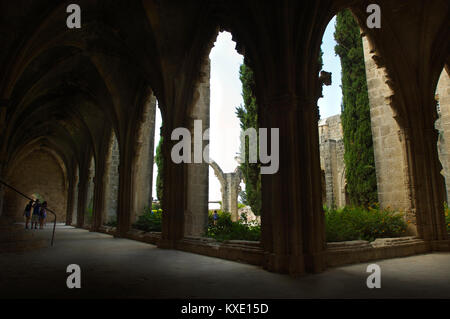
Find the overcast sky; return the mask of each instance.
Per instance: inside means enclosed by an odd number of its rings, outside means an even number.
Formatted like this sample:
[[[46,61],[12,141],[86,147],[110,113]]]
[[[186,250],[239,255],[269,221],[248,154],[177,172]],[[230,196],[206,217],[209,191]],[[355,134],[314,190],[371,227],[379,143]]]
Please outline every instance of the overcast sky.
[[[218,36],[210,55],[211,63],[210,94],[210,156],[222,169],[225,173],[232,172],[237,166],[235,159],[236,154],[239,150],[239,140],[240,124],[235,112],[236,107],[243,104],[242,93],[242,86],[239,76],[239,68],[243,61],[243,57],[237,53],[231,34],[223,31]],[[341,82],[340,63],[339,59],[334,52],[335,40],[334,42],[335,17],[329,24],[325,32],[322,45],[324,66],[324,70],[332,73],[332,86],[324,87],[323,92],[324,98],[319,99],[318,103],[322,119],[340,113],[342,94],[340,86]],[[211,168],[209,174],[209,201],[221,201],[220,184]],[[158,108],[156,116],[155,149],[159,141],[159,128],[161,124],[161,116]],[[155,188],[157,167],[155,163],[153,181],[153,197],[156,198]],[[215,208],[215,205],[210,205],[210,208]]]

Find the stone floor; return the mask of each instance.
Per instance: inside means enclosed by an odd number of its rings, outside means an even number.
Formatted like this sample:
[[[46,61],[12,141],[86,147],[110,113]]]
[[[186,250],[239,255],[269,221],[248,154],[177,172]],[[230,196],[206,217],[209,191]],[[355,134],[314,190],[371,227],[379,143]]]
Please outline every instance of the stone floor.
[[[323,273],[295,278],[284,275],[271,273],[255,266],[173,250],[163,250],[151,245],[126,239],[117,239],[105,234],[95,233],[58,224],[56,234],[55,245],[26,253],[7,253],[0,255],[0,298],[261,298],[450,298],[450,253],[435,253],[410,257],[378,261],[382,273],[380,289],[368,289],[366,285],[368,263],[359,264],[329,269]],[[68,289],[66,285],[67,276],[66,269],[69,264],[78,264],[81,268],[81,289]],[[38,237],[51,238],[51,225],[44,230],[28,230],[39,233]]]

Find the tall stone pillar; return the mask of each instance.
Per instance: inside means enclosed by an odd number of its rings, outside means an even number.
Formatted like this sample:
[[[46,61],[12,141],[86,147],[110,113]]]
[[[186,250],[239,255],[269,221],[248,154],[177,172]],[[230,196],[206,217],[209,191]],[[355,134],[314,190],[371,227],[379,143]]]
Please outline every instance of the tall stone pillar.
[[[441,74],[436,91],[436,97],[438,100],[438,108],[439,118],[436,124],[436,128],[439,132],[439,140],[438,144],[439,158],[443,168],[442,173],[445,179],[446,187],[446,200],[448,204],[450,201],[450,74],[444,69]]]
[[[205,148],[209,143],[209,140],[203,140],[203,133],[210,128],[210,61],[207,57],[203,63],[201,70],[200,79],[194,93],[193,102],[191,108],[188,113],[188,128],[191,133],[191,158],[193,163],[187,164],[186,206],[184,212],[184,235],[191,236],[203,236],[206,230],[208,221],[209,172],[209,167],[207,162],[202,158],[200,163],[194,163],[194,152],[196,147],[202,149],[202,155]],[[202,122],[201,132],[196,132],[195,133],[194,121],[201,120]],[[206,151],[209,158],[209,147]],[[197,136],[200,133],[201,137]]]
[[[68,182],[68,188],[67,193],[68,191],[67,200],[66,223],[66,225],[71,225],[73,216],[75,197],[76,178],[75,174],[73,174],[68,176],[69,181]]]
[[[85,216],[87,205],[88,192],[89,174],[89,168],[86,165],[80,166],[80,172],[78,188],[77,211],[77,227],[82,228],[85,223]]]
[[[134,161],[135,155],[132,143],[124,143],[125,145],[120,147],[121,149],[119,169],[119,186],[117,226],[116,235],[118,237],[123,237],[130,230],[131,224],[131,215],[135,212],[134,188],[135,168]]]
[[[141,125],[138,135],[136,166],[136,176],[134,202],[135,212],[130,216],[132,225],[136,221],[139,216],[142,215],[146,207],[151,209],[152,201],[152,187],[153,175],[154,153],[155,120],[156,110],[156,97],[152,94],[150,94],[145,102]]]
[[[109,148],[109,152],[107,156],[106,167],[108,178],[107,177],[106,194],[106,201],[105,206],[106,206],[103,218],[103,223],[110,222],[114,220],[117,221],[118,190],[119,186],[119,170],[120,154],[118,142],[116,137],[114,133],[112,133]]]
[[[335,186],[334,188],[336,178],[334,173],[337,171],[335,167],[336,165],[336,141],[334,140],[328,139],[320,145],[320,151],[324,158],[325,185],[326,193],[326,202],[328,207],[334,207],[337,203],[336,199],[336,195],[339,195],[335,191]]]
[[[389,207],[409,214],[412,209],[408,186],[409,171],[407,165],[405,154],[404,135],[403,128],[400,127],[394,117],[394,112],[390,104],[390,97],[394,94],[386,83],[388,80],[384,69],[377,66],[373,57],[367,37],[363,37],[363,44],[369,100],[370,108],[374,155],[377,179],[378,198],[381,208]]]
[[[149,90],[146,94],[137,112],[135,117],[130,118],[127,129],[127,133],[119,143],[120,154],[119,175],[118,210],[118,215],[116,236],[124,236],[130,230],[138,215],[143,213],[145,207],[151,206],[151,192],[153,165],[154,125],[156,100]]]
[[[96,161],[95,168],[96,166],[95,175],[94,191],[93,200],[93,213],[91,227],[91,231],[98,231],[102,225],[103,221],[105,206],[105,196],[107,176],[106,173],[106,158],[108,154],[108,149],[109,143],[105,142],[102,146]]]
[[[164,183],[162,207],[163,211],[162,230],[161,239],[157,247],[171,249],[175,248],[176,242],[184,237],[184,212],[186,196],[185,187],[185,177],[187,164],[175,164],[171,159],[171,150],[177,141],[171,141],[170,136],[172,130],[171,130],[166,122],[163,127],[163,137],[164,141],[162,145],[162,152],[164,160],[164,168],[163,177]]]
[[[416,213],[418,235],[426,240],[437,241],[448,239],[443,206],[445,199],[445,185],[443,176],[441,174],[442,167],[439,161],[437,148],[438,134],[434,127],[434,120],[428,122],[428,126],[422,127],[415,125],[414,130],[410,130],[410,151],[408,152],[409,162],[412,168],[411,172],[414,206]],[[418,116],[423,119],[426,115]]]
[[[262,175],[262,244],[266,255],[264,267],[272,271],[299,274],[305,271],[321,271],[324,267],[323,252],[325,244],[324,221],[321,196],[321,177],[317,123],[317,113],[315,102],[308,100],[304,101],[293,94],[288,94],[265,99],[264,103],[259,103],[260,111],[260,128],[279,128],[279,169],[277,173],[270,175]]]

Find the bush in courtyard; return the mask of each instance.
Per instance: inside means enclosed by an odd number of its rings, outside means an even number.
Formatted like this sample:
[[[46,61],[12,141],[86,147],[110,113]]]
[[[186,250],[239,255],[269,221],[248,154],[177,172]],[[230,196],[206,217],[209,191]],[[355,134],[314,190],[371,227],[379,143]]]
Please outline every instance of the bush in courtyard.
[[[395,212],[388,208],[382,210],[377,206],[367,208],[359,207],[346,207],[338,209],[324,207],[326,227],[326,237],[328,242],[333,242],[355,240],[361,239],[362,240],[372,241],[378,238],[401,237],[406,231],[407,225],[403,218],[402,214]]]
[[[114,217],[112,218],[107,222],[105,224],[106,226],[113,227],[117,227],[117,219],[118,218]]]
[[[448,205],[445,201],[444,203],[445,213],[445,218],[447,229],[447,230],[450,234],[450,210]]]
[[[146,208],[141,216],[138,217],[138,219],[133,225],[134,228],[148,232],[153,231],[161,231],[162,223],[162,211],[161,209],[157,210],[151,210],[147,208]]]
[[[159,210],[163,207],[161,207],[161,203],[159,202],[153,202],[152,205],[152,210]]]
[[[209,219],[208,228],[206,233],[206,237],[210,237],[216,239],[217,241],[234,240],[241,240],[258,241],[260,240],[261,232],[260,226],[245,225],[242,221],[232,222],[230,213],[218,210],[219,217],[215,226],[214,224],[213,215],[213,211],[209,212],[208,221]]]

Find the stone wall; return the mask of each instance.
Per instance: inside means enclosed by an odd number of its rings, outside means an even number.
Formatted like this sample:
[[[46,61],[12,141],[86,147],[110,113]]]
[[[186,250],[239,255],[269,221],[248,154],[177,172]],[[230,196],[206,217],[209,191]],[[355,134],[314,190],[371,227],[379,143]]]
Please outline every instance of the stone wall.
[[[411,222],[411,225],[415,225],[415,214],[412,209],[412,205],[409,184],[409,176],[404,144],[403,132],[394,118],[394,113],[390,104],[390,98],[393,93],[386,83],[387,79],[384,68],[379,68],[374,61],[369,42],[366,37],[363,37],[363,42],[366,70],[369,99],[375,163],[377,179],[378,199],[381,208],[389,207],[405,213],[406,220]],[[415,226],[410,226],[409,233],[415,234]]]
[[[438,102],[438,113],[439,117],[436,123],[436,128],[439,132],[438,148],[439,154],[439,158],[443,168],[442,173],[445,179],[446,187],[447,202],[449,202],[450,190],[450,116],[450,77],[446,70],[444,69],[441,74],[436,91],[436,98]]]
[[[319,131],[320,153],[321,166],[324,176],[323,186],[324,188],[323,193],[325,194],[324,203],[326,203],[328,207],[334,206],[341,207],[346,205],[347,199],[345,188],[346,183],[345,178],[344,149],[342,125],[340,115],[340,114],[324,119],[320,120],[318,127]]]
[[[8,183],[30,197],[34,194],[39,194],[44,200],[48,202],[48,207],[57,213],[57,222],[65,222],[66,218],[67,189],[63,171],[57,160],[49,152],[42,150],[37,150],[32,152],[18,163],[13,171],[8,174]],[[23,213],[28,200],[6,188],[5,193],[4,207],[5,215],[12,217],[17,221],[23,221]],[[53,215],[49,214],[48,220],[53,222]]]
[[[187,164],[187,196],[184,217],[184,232],[185,236],[199,236],[205,233],[208,220],[208,205],[209,183],[209,164],[202,160],[204,163],[193,163]],[[202,120],[202,133],[209,128],[210,122],[210,61],[208,57],[202,66],[201,75],[201,79],[194,94],[194,102],[188,116],[188,127],[191,133],[192,138],[191,143],[191,154],[192,162],[194,159],[194,120]],[[202,141],[202,150],[210,142],[208,141]]]

